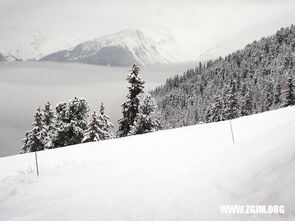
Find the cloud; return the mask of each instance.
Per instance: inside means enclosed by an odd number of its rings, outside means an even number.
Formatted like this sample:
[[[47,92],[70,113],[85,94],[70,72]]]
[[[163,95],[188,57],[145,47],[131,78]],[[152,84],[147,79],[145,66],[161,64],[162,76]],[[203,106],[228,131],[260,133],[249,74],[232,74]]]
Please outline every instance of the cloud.
[[[128,0],[122,1],[110,0],[11,0],[9,1],[0,1],[0,30],[1,34],[0,41],[12,38],[19,42],[19,38],[31,35],[33,32],[42,33],[49,36],[52,41],[51,45],[62,45],[61,41],[66,41],[70,42],[76,39],[84,39],[97,37],[130,27],[135,23],[145,23],[151,25],[159,25],[167,27],[174,35],[179,42],[191,53],[197,50],[203,50],[213,44],[227,40],[231,36],[236,35],[257,26],[263,27],[265,26],[268,32],[276,29],[282,25],[295,22],[295,15],[293,11],[295,4],[293,0],[186,0],[152,0],[148,1]]]

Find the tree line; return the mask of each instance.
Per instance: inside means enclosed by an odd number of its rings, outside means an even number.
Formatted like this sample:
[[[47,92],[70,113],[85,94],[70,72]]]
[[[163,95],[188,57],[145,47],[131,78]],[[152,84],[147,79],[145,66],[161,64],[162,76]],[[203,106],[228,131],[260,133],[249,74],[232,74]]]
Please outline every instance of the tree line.
[[[151,92],[157,103],[161,116],[162,123],[164,128],[172,128],[196,124],[206,122],[214,122],[236,118],[288,106],[295,104],[294,86],[295,62],[295,25],[281,29],[273,35],[247,45],[243,50],[239,50],[222,58],[199,63],[194,69],[189,69],[182,75],[177,75],[167,80],[165,84],[158,87]]]
[[[137,65],[133,65],[130,73],[127,77],[129,84],[128,89],[127,100],[121,105],[122,109],[122,118],[118,120],[119,127],[115,136],[111,130],[114,126],[110,121],[109,117],[105,113],[105,105],[102,103],[98,112],[94,111],[89,119],[89,114],[90,106],[84,98],[75,97],[68,102],[61,102],[57,104],[54,112],[49,101],[42,110],[39,106],[34,115],[33,128],[25,133],[25,137],[22,142],[23,144],[21,153],[32,152],[47,149],[57,148],[82,143],[93,142],[127,136],[157,131],[161,128],[161,123],[159,119],[154,100],[150,94],[144,94],[144,82],[139,75],[140,70]]]

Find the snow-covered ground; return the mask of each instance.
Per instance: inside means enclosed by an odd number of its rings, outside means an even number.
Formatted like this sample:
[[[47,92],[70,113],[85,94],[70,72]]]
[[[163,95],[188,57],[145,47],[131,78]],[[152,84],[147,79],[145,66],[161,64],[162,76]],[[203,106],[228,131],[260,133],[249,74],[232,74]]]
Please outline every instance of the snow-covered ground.
[[[279,110],[232,120],[235,140],[233,145],[229,121],[199,125],[141,135],[38,152],[40,176],[36,177],[35,170],[34,153],[0,158],[0,221],[6,221],[90,221],[94,220],[113,221],[130,221],[134,220],[151,221],[184,220],[188,221],[205,220],[295,220],[295,192],[294,188],[295,178],[295,106]],[[221,215],[219,208],[219,204],[263,204],[268,205],[281,204],[285,206],[285,215]]]

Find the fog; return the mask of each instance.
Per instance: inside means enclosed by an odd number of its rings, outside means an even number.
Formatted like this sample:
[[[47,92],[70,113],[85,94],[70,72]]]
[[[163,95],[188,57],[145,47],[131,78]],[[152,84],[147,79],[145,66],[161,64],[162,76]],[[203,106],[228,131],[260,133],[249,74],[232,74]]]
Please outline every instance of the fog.
[[[140,28],[144,25],[165,27],[169,30],[188,55],[196,57],[204,51],[216,44],[230,41],[237,35],[251,41],[274,32],[279,28],[295,22],[295,0],[289,0],[172,0],[152,0],[148,1],[128,0],[123,1],[111,0],[25,0],[0,0],[0,53],[3,50],[22,55],[26,59],[32,50],[45,53],[49,53],[73,46],[78,43],[129,28]],[[18,51],[24,48],[25,52]]]
[[[121,109],[120,105],[125,99],[128,84],[125,78],[129,72],[128,67],[110,67],[67,63],[33,63],[35,62],[9,63],[0,63],[0,101],[1,105],[0,112],[0,156],[4,156],[18,153],[21,149],[21,141],[26,131],[32,128],[33,115],[38,106],[42,106],[48,101],[52,102],[53,108],[60,101],[67,101],[75,96],[83,97],[87,100],[91,107],[91,111],[98,110],[102,101],[106,106],[106,112],[110,117],[112,122],[117,126],[116,122],[121,116]],[[193,67],[193,64],[181,64],[177,65],[158,65],[143,67],[141,71],[142,79],[146,80],[145,89],[146,92],[165,81],[167,77],[181,73],[188,68]]]

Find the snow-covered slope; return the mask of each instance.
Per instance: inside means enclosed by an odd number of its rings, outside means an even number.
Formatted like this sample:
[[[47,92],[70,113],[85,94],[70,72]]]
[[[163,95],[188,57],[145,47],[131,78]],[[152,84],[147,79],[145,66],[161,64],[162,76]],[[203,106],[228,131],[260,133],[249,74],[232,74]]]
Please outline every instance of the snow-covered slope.
[[[229,121],[206,124],[107,141],[80,145],[39,152],[40,177],[35,176],[34,154],[17,155],[0,159],[0,220],[7,221],[17,220],[28,221],[58,221],[127,220],[159,221],[174,220],[220,220],[295,220],[295,193],[294,189],[295,177],[295,107],[282,109],[232,120],[235,144],[232,140]],[[285,215],[221,215],[219,208],[219,204],[263,204],[268,205],[281,204],[285,206]]]
[[[57,52],[46,56],[40,60],[44,61],[78,62],[104,65],[121,66],[127,66],[136,62],[142,65],[160,63],[177,63],[185,60],[184,53],[181,52],[180,48],[169,32],[161,30],[152,30],[145,29],[143,30],[133,29],[122,31],[109,35],[101,37],[91,41],[87,41],[78,45],[71,49]]]

